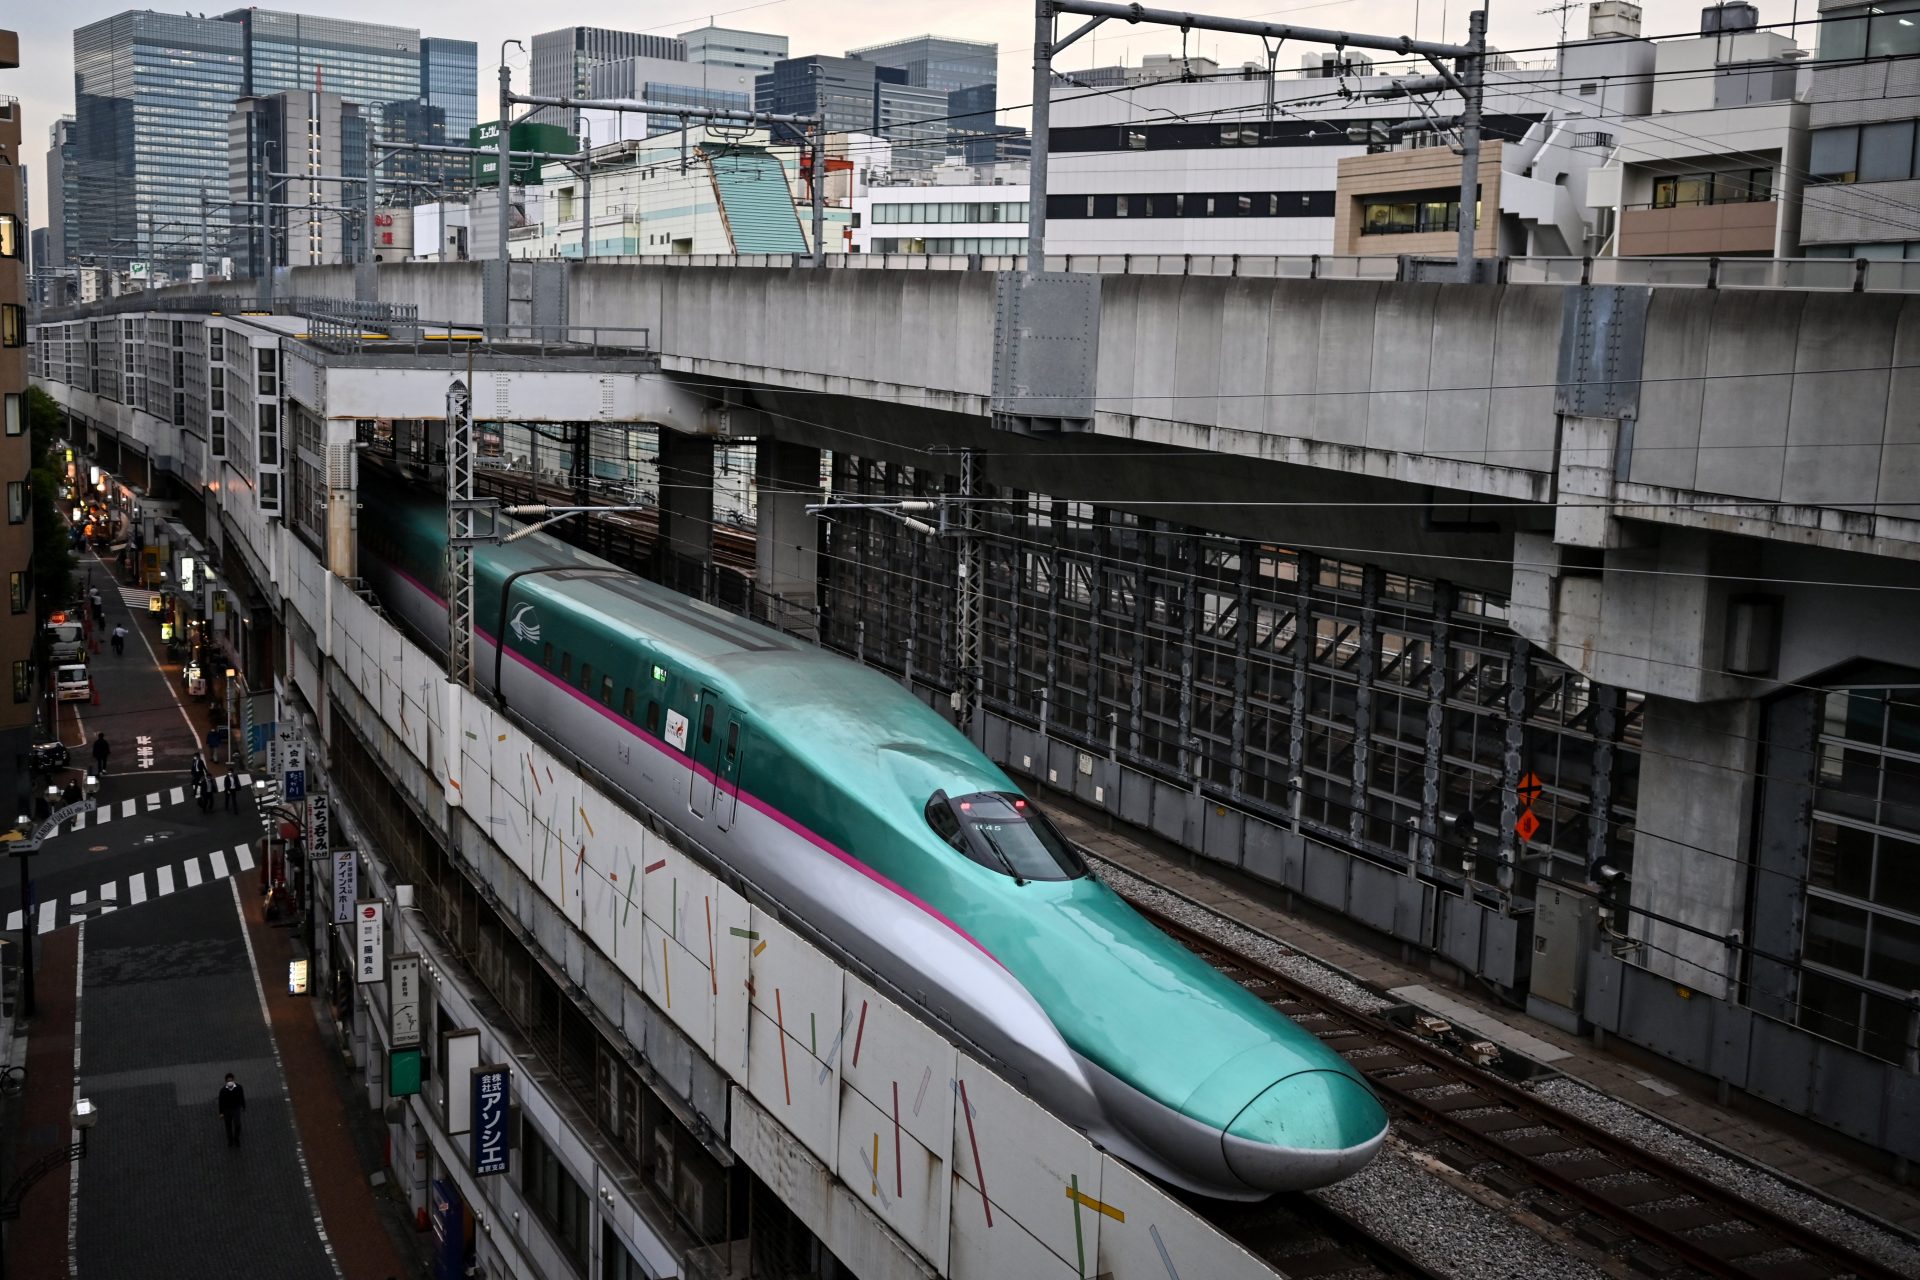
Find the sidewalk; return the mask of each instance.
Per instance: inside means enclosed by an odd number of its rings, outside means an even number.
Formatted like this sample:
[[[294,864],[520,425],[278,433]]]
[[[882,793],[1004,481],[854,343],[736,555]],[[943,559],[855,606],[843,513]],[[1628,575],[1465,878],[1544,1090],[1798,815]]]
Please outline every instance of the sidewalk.
[[[298,958],[290,930],[266,923],[254,876],[241,880],[243,907],[260,981],[267,992],[270,1025],[294,1111],[309,1175],[331,1246],[345,1280],[381,1280],[417,1273],[417,1262],[410,1271],[393,1237],[397,1207],[369,1183],[371,1173],[354,1138],[355,1121],[342,1090],[340,1058],[319,1027],[313,1001],[284,995],[288,961]]]
[[[43,1154],[68,1144],[74,1073],[75,986],[78,931],[68,930],[43,938],[36,971],[37,1014],[28,1031],[25,1086],[20,1101],[20,1124],[13,1141],[14,1164],[8,1183]],[[54,1167],[24,1198],[20,1219],[4,1225],[8,1276],[13,1280],[55,1280],[68,1275],[68,1233],[71,1166]]]
[[[1810,1142],[1799,1139],[1761,1117],[1725,1107],[1695,1091],[1687,1072],[1629,1047],[1621,1054],[1595,1048],[1590,1041],[1486,1000],[1470,988],[1445,987],[1426,968],[1400,963],[1362,941],[1273,907],[1280,891],[1199,860],[1145,832],[1113,829],[1076,806],[1053,797],[1047,812],[1068,836],[1135,875],[1183,895],[1332,966],[1383,993],[1406,987],[1422,987],[1565,1054],[1550,1065],[1611,1098],[1619,1099],[1836,1200],[1911,1233],[1920,1231],[1920,1195]],[[1762,1112],[1766,1104],[1753,1101],[1752,1111]]]

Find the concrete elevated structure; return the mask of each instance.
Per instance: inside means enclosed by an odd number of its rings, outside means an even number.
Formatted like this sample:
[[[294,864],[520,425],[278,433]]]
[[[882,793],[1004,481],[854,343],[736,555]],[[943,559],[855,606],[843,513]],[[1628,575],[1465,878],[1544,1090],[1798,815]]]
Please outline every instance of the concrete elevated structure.
[[[1418,263],[1387,263],[1388,278],[1325,278],[1252,261],[1047,275],[1030,295],[1000,271],[736,264],[425,264],[293,273],[308,313],[369,299],[405,311],[413,344],[473,347],[476,419],[660,432],[660,544],[681,561],[714,557],[711,440],[759,441],[760,535],[742,606],[893,672],[941,708],[979,700],[972,731],[1009,769],[1425,950],[1437,967],[1487,978],[1557,1023],[1617,1032],[1903,1159],[1920,1154],[1914,1020],[1898,948],[1835,953],[1825,923],[1848,911],[1909,928],[1920,906],[1835,877],[1834,847],[1892,850],[1920,827],[1902,789],[1920,770],[1920,641],[1906,621],[1920,584],[1920,431],[1911,424],[1919,299],[1851,275],[1771,277],[1843,288],[1713,288],[1597,280],[1577,264],[1507,263],[1498,285],[1423,284]],[[313,415],[331,444],[403,419],[431,429],[454,357],[420,358],[391,339],[331,350],[282,316],[235,320],[251,289],[123,300],[121,310],[49,317],[36,331],[36,373],[85,430],[163,458],[180,432],[83,368],[89,327],[174,322],[273,333],[287,365],[286,414]],[[980,671],[955,667],[952,543],[848,516],[822,529],[800,514],[830,453],[836,491],[953,496],[971,452],[987,588]],[[271,610],[325,619],[332,590],[287,568],[316,549],[272,519],[236,519],[245,491],[179,473],[278,586]],[[1526,774],[1544,778],[1539,835],[1517,836]],[[644,363],[597,348],[644,327]]]

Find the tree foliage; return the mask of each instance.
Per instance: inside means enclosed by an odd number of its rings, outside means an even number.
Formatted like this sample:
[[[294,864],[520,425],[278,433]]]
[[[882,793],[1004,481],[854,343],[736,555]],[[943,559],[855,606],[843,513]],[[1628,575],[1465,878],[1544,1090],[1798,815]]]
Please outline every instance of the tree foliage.
[[[34,549],[31,567],[38,612],[42,617],[70,601],[77,559],[71,545],[69,526],[60,509],[65,456],[61,443],[62,415],[57,402],[40,388],[32,387],[27,391],[26,406],[30,437],[30,483],[32,492]]]

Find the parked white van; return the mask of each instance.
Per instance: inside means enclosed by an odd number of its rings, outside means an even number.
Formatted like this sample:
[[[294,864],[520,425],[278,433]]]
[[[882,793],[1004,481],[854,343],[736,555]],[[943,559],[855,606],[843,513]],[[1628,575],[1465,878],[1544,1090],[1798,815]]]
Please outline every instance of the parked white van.
[[[83,663],[67,663],[58,665],[56,670],[55,685],[57,701],[88,701],[93,694],[88,666]]]
[[[78,622],[49,622],[46,627],[50,643],[52,661],[59,663],[84,658],[86,647],[82,625]]]

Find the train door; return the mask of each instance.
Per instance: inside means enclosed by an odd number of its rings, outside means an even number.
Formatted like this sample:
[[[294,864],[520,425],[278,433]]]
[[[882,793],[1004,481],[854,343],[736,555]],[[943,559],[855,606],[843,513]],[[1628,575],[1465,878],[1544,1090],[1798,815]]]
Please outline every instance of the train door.
[[[716,724],[721,710],[719,698],[713,690],[703,687],[699,695],[689,752],[694,766],[690,775],[690,807],[695,816],[705,818],[713,805],[718,783],[718,771],[722,746],[723,727]]]
[[[739,713],[730,713],[715,772],[717,776],[717,824],[722,831],[730,829],[736,814],[744,750],[744,726]]]

